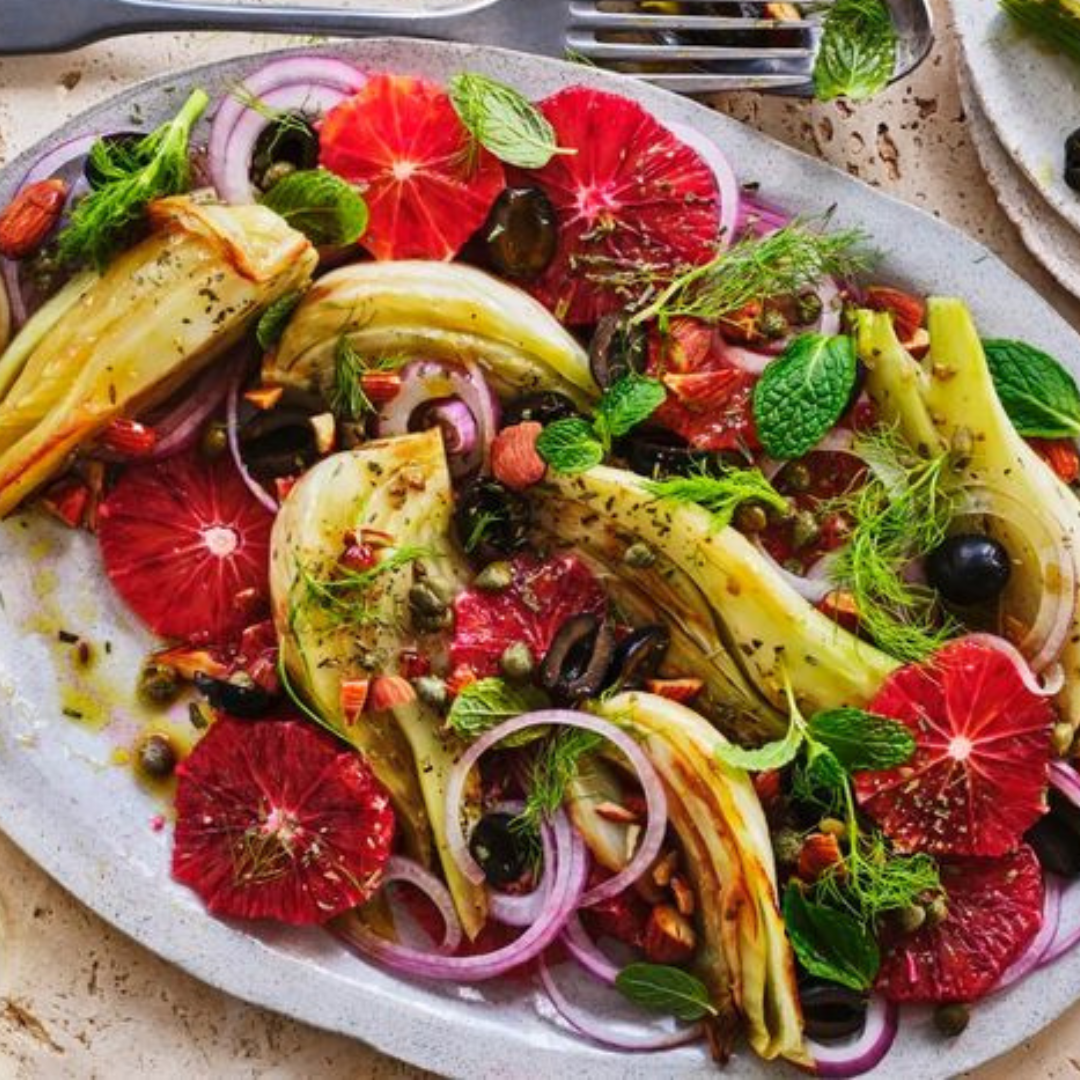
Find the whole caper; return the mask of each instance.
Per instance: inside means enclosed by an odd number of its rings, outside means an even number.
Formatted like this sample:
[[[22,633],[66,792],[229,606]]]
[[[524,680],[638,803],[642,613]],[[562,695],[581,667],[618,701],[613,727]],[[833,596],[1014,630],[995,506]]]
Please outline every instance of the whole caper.
[[[967,1006],[961,1003],[950,1003],[939,1005],[934,1012],[934,1023],[939,1032],[943,1035],[951,1038],[960,1035],[966,1028],[970,1020],[970,1011]]]
[[[546,193],[539,187],[511,187],[504,190],[493,205],[484,232],[489,261],[500,274],[516,278],[535,278],[547,268],[555,254],[558,238],[558,225],[556,212]]]
[[[154,661],[149,661],[141,671],[138,684],[138,696],[143,703],[155,707],[168,706],[177,699],[181,690],[180,675],[174,667]]]
[[[172,775],[178,762],[178,756],[168,737],[159,733],[152,733],[143,740],[138,747],[137,760],[139,768],[147,775],[156,779],[164,779]]]
[[[226,426],[222,422],[214,421],[206,425],[203,430],[199,445],[199,452],[206,460],[214,460],[223,456],[228,448],[228,440]]]
[[[514,682],[526,682],[532,678],[536,666],[535,659],[528,645],[522,641],[511,643],[500,656],[499,665],[502,674],[508,679]]]

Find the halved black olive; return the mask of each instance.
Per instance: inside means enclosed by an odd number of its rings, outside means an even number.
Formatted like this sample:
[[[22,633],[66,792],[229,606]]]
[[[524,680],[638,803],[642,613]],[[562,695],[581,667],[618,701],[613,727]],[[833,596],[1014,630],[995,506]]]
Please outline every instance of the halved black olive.
[[[530,854],[527,841],[512,828],[514,816],[504,813],[491,813],[483,816],[477,823],[469,839],[470,852],[483,871],[488,883],[495,886],[505,886],[519,880],[528,866]]]
[[[320,458],[311,417],[329,411],[326,404],[319,395],[298,391],[287,391],[275,407],[267,410],[242,410],[239,437],[245,463],[259,482],[271,482],[276,478],[304,472]]]
[[[504,190],[494,203],[483,231],[489,261],[499,273],[512,278],[535,278],[547,268],[555,254],[558,240],[558,224],[556,211],[546,193],[540,187],[511,187]]]
[[[599,694],[606,685],[616,646],[614,633],[609,622],[589,613],[582,613],[566,619],[559,628],[541,664],[540,683],[558,701],[569,703]]]
[[[251,181],[264,192],[272,187],[274,182],[287,172],[313,169],[317,166],[319,154],[319,136],[311,123],[302,113],[290,112],[272,121],[259,136],[253,151],[250,172]]]
[[[647,679],[655,676],[670,644],[670,634],[666,627],[658,624],[652,624],[635,629],[616,646],[609,681],[624,689],[640,689]]]
[[[1042,866],[1048,871],[1067,878],[1080,877],[1080,810],[1052,788],[1049,792],[1049,813],[1039,820],[1025,835],[1025,839],[1033,847]]]
[[[867,1007],[867,996],[848,988],[824,982],[809,982],[800,986],[799,993],[803,1011],[805,1033],[808,1038],[819,1040],[839,1040],[858,1034],[865,1026]]]
[[[495,480],[479,478],[464,486],[458,496],[453,518],[458,540],[465,552],[484,562],[493,561],[524,548],[528,542],[528,534],[531,523],[531,513],[528,501]]]
[[[146,133],[135,131],[120,131],[102,135],[99,141],[103,143],[122,160],[132,155],[139,143],[146,137]],[[92,155],[88,155],[83,166],[83,173],[91,188],[96,190],[109,182],[109,178],[102,173],[95,163]]]
[[[617,313],[604,316],[600,319],[589,345],[590,370],[599,387],[606,388],[632,372],[640,374],[646,370],[648,359],[648,341],[646,331],[640,326],[630,323],[623,315]]]
[[[502,421],[504,426],[512,426],[521,422],[534,421],[544,425],[579,415],[579,411],[570,398],[556,391],[537,391],[511,400],[502,410]]]
[[[253,719],[263,716],[275,702],[275,696],[249,678],[237,676],[227,680],[215,679],[200,672],[195,674],[195,685],[205,696],[212,707],[237,717],[247,719]]]
[[[636,433],[617,444],[616,451],[627,463],[634,472],[652,478],[685,474],[712,466],[722,459],[716,453],[694,449],[676,435],[658,430],[650,430]]]

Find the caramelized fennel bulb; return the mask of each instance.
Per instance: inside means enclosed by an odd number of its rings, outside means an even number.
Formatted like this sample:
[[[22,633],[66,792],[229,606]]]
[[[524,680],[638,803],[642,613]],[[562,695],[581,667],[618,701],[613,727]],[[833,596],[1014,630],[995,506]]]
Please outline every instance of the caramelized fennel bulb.
[[[445,786],[460,747],[435,713],[415,699],[379,713],[369,706],[358,716],[347,716],[342,704],[342,683],[396,670],[399,653],[408,647],[429,656],[442,645],[436,634],[417,635],[410,621],[409,591],[420,575],[449,589],[461,585],[467,576],[449,541],[452,494],[441,436],[437,430],[378,442],[326,458],[303,475],[283,503],[271,536],[271,589],[274,619],[288,683],[324,725],[363,753],[392,797],[409,853],[429,864],[435,848],[464,927],[471,937],[483,926],[486,909],[484,892],[463,878],[446,849]],[[347,578],[340,563],[349,535],[363,532],[386,541],[374,566]]]
[[[227,207],[197,204],[187,197],[174,197],[150,205],[153,234],[115,259],[103,275],[81,275],[12,341],[0,361],[0,457],[0,515],[9,513],[33,490],[64,465],[69,455],[117,418],[134,416],[160,401],[237,342],[265,308],[286,293],[307,285],[318,257],[306,238],[274,213],[260,206]]]

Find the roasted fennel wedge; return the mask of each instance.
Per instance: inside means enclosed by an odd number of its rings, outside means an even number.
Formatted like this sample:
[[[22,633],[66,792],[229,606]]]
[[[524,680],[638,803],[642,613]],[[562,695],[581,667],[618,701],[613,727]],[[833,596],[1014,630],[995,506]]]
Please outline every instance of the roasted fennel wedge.
[[[915,452],[927,457],[952,449],[956,462],[952,484],[956,490],[958,530],[965,520],[977,519],[984,530],[1004,543],[1013,564],[1009,582],[999,602],[1003,624],[1013,630],[1020,649],[1038,671],[1056,659],[1046,652],[1045,615],[1057,605],[1071,605],[1071,621],[1056,658],[1064,668],[1064,686],[1056,699],[1065,720],[1080,728],[1080,616],[1073,593],[1080,578],[1080,501],[1015,430],[999,400],[974,322],[964,302],[949,298],[929,298],[928,307],[930,354],[922,363],[914,359],[899,345],[889,316],[864,310],[858,313],[859,353],[869,370],[867,388],[886,422],[894,424]]]
[[[116,417],[133,416],[168,397],[177,387],[238,342],[263,309],[286,293],[307,285],[318,257],[306,238],[274,213],[260,206],[227,207],[200,204],[182,196],[150,204],[151,236],[116,258],[101,277],[83,275],[62,291],[11,342],[0,361],[0,386],[7,388],[0,402],[0,516],[13,510],[24,497],[61,467],[71,452],[94,437]]]
[[[721,1016],[736,1011],[743,1018],[751,1047],[764,1059],[783,1057],[800,1064],[811,1064],[804,1045],[794,962],[778,907],[777,885],[768,827],[754,787],[746,773],[721,763],[715,751],[727,742],[709,722],[689,708],[656,695],[628,691],[599,704],[596,712],[635,736],[661,776],[667,796],[669,820],[683,849],[684,861],[695,888],[700,939],[695,966]]]
[[[416,701],[379,712],[369,709],[350,719],[342,705],[342,681],[369,678],[373,672],[393,671],[402,650],[410,647],[428,655],[439,646],[434,635],[418,635],[411,626],[408,594],[419,573],[457,588],[465,576],[449,541],[451,488],[440,434],[435,430],[377,443],[326,458],[303,476],[283,503],[271,537],[271,585],[273,609],[286,681],[319,721],[362,752],[391,795],[409,852],[429,864],[435,847],[465,930],[473,935],[484,925],[484,893],[463,878],[445,849],[445,780],[460,749],[437,715]],[[366,535],[383,544],[379,560],[367,571],[344,572],[340,561],[349,535]]]
[[[717,527],[707,511],[698,506],[666,500],[651,493],[645,481],[624,470],[601,466],[575,476],[552,474],[531,493],[542,537],[573,548],[595,566],[616,604],[636,622],[662,621],[671,630],[672,644],[666,661],[674,672],[693,672],[706,681],[704,708],[727,733],[741,741],[762,742],[784,732],[784,673],[801,704],[811,711],[846,704],[865,705],[897,663],[836,625],[800,597],[737,530]],[[624,557],[628,546],[641,541],[654,551],[657,560],[646,569],[630,565]]]
[[[417,357],[456,363],[477,362],[500,395],[547,389],[561,392],[583,406],[598,394],[584,350],[545,308],[524,292],[477,269],[458,263],[404,261],[361,263],[344,267],[321,278],[297,308],[277,349],[267,356],[262,374],[266,383],[298,386],[332,395],[335,375],[335,355],[343,338],[359,358],[375,362],[394,357]]]

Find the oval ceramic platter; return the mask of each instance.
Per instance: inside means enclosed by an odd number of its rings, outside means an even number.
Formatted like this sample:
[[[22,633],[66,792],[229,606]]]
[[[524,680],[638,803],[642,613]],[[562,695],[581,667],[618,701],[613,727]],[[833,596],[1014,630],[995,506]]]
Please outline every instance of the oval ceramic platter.
[[[1080,125],[1080,62],[1052,49],[1033,35],[1019,29],[999,8],[997,0],[952,0],[954,19],[973,89],[1002,146],[1026,176],[1029,182],[1074,229],[1080,229],[1080,194],[1066,186],[1063,177],[1064,144],[1068,135]]]
[[[209,918],[195,895],[169,880],[170,829],[160,800],[137,784],[123,761],[143,718],[133,700],[134,675],[152,642],[112,594],[101,573],[93,538],[27,514],[0,522],[0,827],[83,902],[151,949],[200,978],[251,1002],[366,1041],[381,1050],[449,1076],[525,1080],[568,1074],[598,1079],[714,1077],[715,1067],[699,1047],[653,1056],[617,1054],[587,1043],[558,1022],[536,989],[520,981],[456,987],[409,982],[359,961],[322,932],[259,929]],[[723,147],[744,181],[760,181],[764,196],[809,216],[835,208],[836,226],[860,225],[877,241],[891,279],[966,297],[987,334],[1028,338],[1062,358],[1080,374],[1080,340],[1041,298],[983,247],[936,220],[691,102],[592,69],[493,50],[405,40],[373,40],[333,49],[369,69],[411,73],[442,81],[463,68],[489,73],[538,98],[574,82],[587,82],[636,98],[663,120],[693,124]],[[1080,953],[976,1009],[969,1029],[946,1050],[925,1012],[908,1012],[895,1048],[876,1072],[880,1076],[942,1077],[974,1066],[1010,1048],[1045,1025],[1080,995]],[[261,56],[201,68],[134,88],[56,132],[50,144],[78,132],[127,128],[134,106],[148,125],[174,113],[178,99],[196,84],[218,94],[267,60]],[[37,146],[0,173],[0,206],[45,147]],[[747,1078],[792,1074],[741,1052],[728,1071]],[[60,629],[94,642],[96,662],[81,670],[70,646],[57,639]],[[191,734],[185,710],[179,706],[171,720],[177,731]]]

